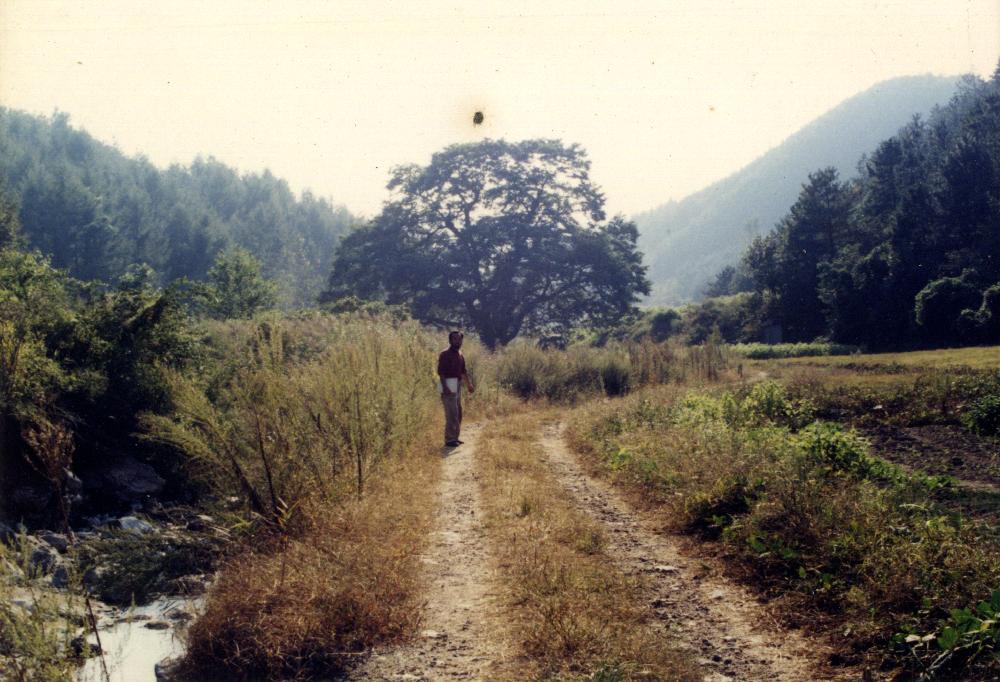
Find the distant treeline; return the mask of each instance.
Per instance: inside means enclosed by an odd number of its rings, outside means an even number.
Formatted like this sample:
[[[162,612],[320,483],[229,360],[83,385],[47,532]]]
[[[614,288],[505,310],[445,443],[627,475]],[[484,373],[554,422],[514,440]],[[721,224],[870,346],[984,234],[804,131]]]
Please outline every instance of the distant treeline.
[[[82,280],[116,281],[132,264],[149,264],[163,284],[180,278],[203,279],[220,251],[240,246],[261,262],[264,276],[277,282],[280,300],[289,305],[312,304],[326,280],[338,239],[357,221],[347,210],[306,192],[298,200],[284,181],[267,172],[243,175],[212,158],[195,160],[189,167],[174,165],[162,171],[143,157],[131,158],[69,125],[68,115],[58,113],[46,118],[0,107],[0,187],[18,206],[26,245],[51,255],[53,265]]]
[[[820,338],[877,349],[1000,342],[1000,68],[990,81],[966,76],[948,105],[935,109],[925,121],[918,117],[860,161],[860,176],[843,182],[832,167],[811,173],[795,203],[771,233],[753,240],[738,266],[723,269],[708,290],[709,300],[660,322],[696,340],[716,324],[729,341],[755,341],[780,334],[785,341],[807,341]]]

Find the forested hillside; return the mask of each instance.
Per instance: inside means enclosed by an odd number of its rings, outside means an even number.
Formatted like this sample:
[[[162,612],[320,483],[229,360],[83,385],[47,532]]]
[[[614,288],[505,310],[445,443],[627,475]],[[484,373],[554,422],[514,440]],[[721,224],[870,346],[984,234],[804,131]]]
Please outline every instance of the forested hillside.
[[[264,276],[278,282],[280,300],[289,306],[313,302],[327,276],[337,240],[357,220],[348,211],[306,191],[297,199],[285,181],[266,171],[260,174],[242,174],[210,157],[161,170],[142,157],[132,158],[72,127],[66,114],[41,117],[0,107],[0,184],[18,206],[26,244],[52,256],[52,264],[79,279],[113,281],[134,264],[147,263],[165,283],[181,277],[203,279],[218,253],[234,245],[246,249],[261,261]]]
[[[652,304],[677,304],[695,299],[713,273],[737,261],[741,252],[754,236],[770,230],[794,200],[806,173],[823,166],[833,166],[845,177],[853,175],[859,158],[897,130],[915,114],[929,112],[933,106],[947,102],[958,80],[950,77],[916,76],[893,79],[875,86],[845,102],[788,138],[785,142],[732,175],[680,201],[670,203],[635,217],[640,233],[640,249],[644,252],[653,284]]]
[[[949,103],[924,120],[915,120],[876,147],[860,166],[860,176],[844,182],[832,166],[810,174],[794,204],[773,232],[754,241],[745,253],[740,270],[723,272],[715,288],[722,294],[745,288],[754,292],[745,302],[745,328],[754,326],[753,321],[769,320],[782,325],[786,340],[808,340],[821,336],[874,348],[961,345],[1000,341],[1000,68],[989,82],[967,76]]]

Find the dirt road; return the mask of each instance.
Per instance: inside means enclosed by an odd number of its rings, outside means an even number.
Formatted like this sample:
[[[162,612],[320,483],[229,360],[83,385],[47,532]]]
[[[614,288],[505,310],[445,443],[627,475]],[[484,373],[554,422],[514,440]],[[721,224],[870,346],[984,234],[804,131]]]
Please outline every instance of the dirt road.
[[[658,532],[609,485],[588,475],[563,443],[561,425],[549,425],[539,443],[539,455],[551,468],[558,482],[573,494],[580,508],[606,528],[610,554],[622,572],[646,576],[648,603],[672,644],[691,651],[707,682],[798,681],[826,679],[851,679],[848,671],[840,678],[818,672],[815,664],[827,653],[795,632],[784,631],[768,621],[766,613],[747,591],[683,555],[676,539]],[[407,647],[375,652],[366,664],[349,677],[355,680],[487,680],[510,675],[517,649],[507,641],[496,598],[498,589],[489,563],[488,542],[480,508],[474,456],[479,429],[471,429],[466,443],[446,456],[436,531],[424,560],[427,572],[427,600],[423,632]]]
[[[493,677],[492,672],[505,658],[502,634],[496,631],[491,578],[474,467],[474,451],[480,429],[473,427],[463,432],[464,445],[444,453],[443,471],[435,531],[423,560],[426,567],[427,592],[423,626],[419,637],[410,646],[374,652],[370,660],[349,677],[353,680],[485,680]]]
[[[677,539],[657,531],[608,484],[587,474],[564,444],[561,425],[550,425],[545,429],[541,450],[561,484],[571,492],[582,509],[605,527],[609,540],[609,553],[627,574],[645,574],[649,603],[675,642],[693,653],[707,680],[721,682],[726,680],[799,681],[836,678],[828,676],[818,677],[814,662],[824,653],[796,633],[782,630],[768,620],[765,612],[747,591],[712,572],[709,567],[684,557]]]

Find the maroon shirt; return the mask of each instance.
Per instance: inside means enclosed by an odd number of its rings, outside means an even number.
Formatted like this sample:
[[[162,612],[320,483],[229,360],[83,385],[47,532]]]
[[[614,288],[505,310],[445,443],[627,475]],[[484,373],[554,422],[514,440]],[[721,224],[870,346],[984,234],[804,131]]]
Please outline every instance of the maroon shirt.
[[[460,351],[449,348],[439,354],[437,373],[443,378],[460,378],[466,374],[466,369],[464,357]]]

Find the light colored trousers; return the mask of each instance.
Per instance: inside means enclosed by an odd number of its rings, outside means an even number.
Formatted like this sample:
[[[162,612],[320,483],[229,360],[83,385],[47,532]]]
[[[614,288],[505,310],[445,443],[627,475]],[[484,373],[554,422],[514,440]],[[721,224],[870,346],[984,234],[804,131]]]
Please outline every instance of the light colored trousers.
[[[460,391],[456,391],[449,395],[442,394],[441,396],[445,414],[445,422],[444,437],[446,442],[457,440],[459,439],[462,416],[462,408]]]

